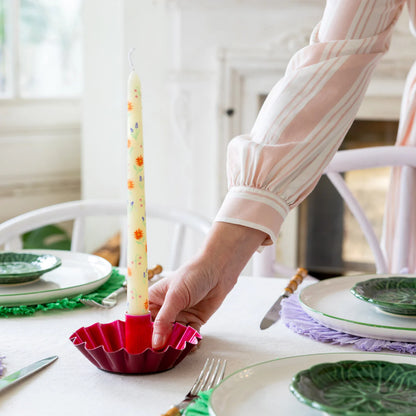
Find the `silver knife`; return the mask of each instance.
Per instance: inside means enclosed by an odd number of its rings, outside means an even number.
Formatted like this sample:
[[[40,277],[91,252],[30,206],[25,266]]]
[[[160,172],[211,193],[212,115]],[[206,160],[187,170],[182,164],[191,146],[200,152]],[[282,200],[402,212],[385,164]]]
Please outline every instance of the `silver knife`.
[[[52,356],[47,358],[46,358],[31,364],[7,376],[0,379],[0,391],[1,391],[11,386],[27,377],[45,367],[49,365],[56,360],[59,356]]]
[[[298,268],[296,273],[294,277],[290,281],[284,290],[283,294],[281,295],[268,311],[261,322],[260,327],[262,330],[267,328],[274,324],[280,317],[280,313],[282,300],[289,297],[297,288],[301,284],[303,280],[307,275],[307,270],[303,268]]]

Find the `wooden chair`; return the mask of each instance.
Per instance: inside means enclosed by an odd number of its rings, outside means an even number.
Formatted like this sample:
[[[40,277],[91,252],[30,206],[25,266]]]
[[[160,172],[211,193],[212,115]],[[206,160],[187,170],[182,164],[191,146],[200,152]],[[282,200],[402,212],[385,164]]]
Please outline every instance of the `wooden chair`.
[[[383,146],[377,147],[338,151],[324,172],[337,190],[359,224],[372,252],[377,273],[398,273],[407,269],[409,261],[409,245],[412,238],[416,238],[409,227],[412,215],[416,216],[415,196],[414,192],[416,188],[416,148],[408,146]],[[402,167],[399,195],[400,199],[397,215],[396,229],[393,244],[395,253],[389,270],[387,259],[382,247],[381,241],[377,237],[375,231],[362,207],[348,187],[341,174],[349,171],[388,166],[393,167]],[[264,249],[262,253],[255,253],[253,260],[253,274],[259,276],[289,276],[294,274],[294,270],[276,263],[274,246],[269,246]]]
[[[85,252],[85,221],[86,217],[107,216],[120,216],[121,231],[120,246],[120,257],[119,266],[126,267],[126,239],[125,232],[126,228],[127,207],[125,202],[117,200],[79,200],[54,205],[34,210],[15,217],[0,224],[0,246],[4,244],[4,250],[16,251],[22,248],[22,235],[27,232],[43,226],[73,220],[73,224],[71,244],[71,251]],[[148,205],[146,209],[147,219],[156,218],[173,224],[173,234],[171,239],[169,269],[175,269],[181,264],[186,233],[191,230],[203,235],[207,234],[211,225],[209,221],[202,216],[187,210]]]

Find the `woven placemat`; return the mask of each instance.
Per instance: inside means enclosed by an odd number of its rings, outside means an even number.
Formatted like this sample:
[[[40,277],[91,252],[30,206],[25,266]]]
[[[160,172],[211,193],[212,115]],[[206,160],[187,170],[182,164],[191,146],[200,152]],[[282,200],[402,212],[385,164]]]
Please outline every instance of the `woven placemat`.
[[[290,329],[295,332],[302,335],[307,336],[317,341],[339,345],[350,345],[359,350],[365,351],[376,352],[387,350],[402,353],[416,354],[416,343],[408,342],[392,341],[362,337],[342,332],[326,327],[309,316],[303,309],[297,296],[292,296],[282,302],[282,306],[281,315],[283,323]]]
[[[90,299],[99,302],[111,293],[122,286],[125,279],[125,276],[119,273],[117,269],[113,268],[110,278],[101,286],[93,292],[85,295],[78,295],[74,297],[58,299],[56,301],[43,304],[31,305],[23,305],[12,307],[0,306],[0,317],[21,316],[31,316],[40,311],[44,312],[59,309],[65,309],[72,310],[79,307],[84,307],[85,305],[79,301],[82,299]]]

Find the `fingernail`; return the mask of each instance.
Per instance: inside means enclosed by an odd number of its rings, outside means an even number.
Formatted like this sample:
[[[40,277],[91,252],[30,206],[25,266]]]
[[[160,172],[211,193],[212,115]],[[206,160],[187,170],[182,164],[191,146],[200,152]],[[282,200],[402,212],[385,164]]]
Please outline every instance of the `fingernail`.
[[[159,349],[163,347],[164,345],[164,337],[160,334],[154,334],[152,338],[152,345],[154,349]]]

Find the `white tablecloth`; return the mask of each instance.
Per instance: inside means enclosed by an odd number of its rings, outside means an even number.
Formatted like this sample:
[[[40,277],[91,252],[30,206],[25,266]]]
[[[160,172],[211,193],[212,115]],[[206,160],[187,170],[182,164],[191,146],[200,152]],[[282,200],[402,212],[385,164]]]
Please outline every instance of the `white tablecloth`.
[[[99,370],[86,359],[69,340],[69,336],[78,328],[98,322],[104,323],[124,318],[125,303],[122,299],[115,308],[108,310],[84,307],[72,311],[42,312],[30,317],[0,318],[0,354],[6,355],[7,375],[37,360],[53,355],[58,355],[59,359],[47,368],[0,394],[0,414],[21,416],[60,415],[97,415],[158,416],[183,398],[208,357],[220,357],[228,360],[226,375],[254,363],[281,357],[326,352],[344,352],[357,351],[350,347],[334,346],[317,342],[292,332],[279,322],[263,332],[259,327],[262,317],[284,288],[288,279],[247,277],[243,276],[217,312],[201,330],[203,339],[198,350],[189,355],[173,369],[163,373],[147,375],[119,375]]]

